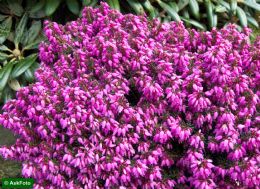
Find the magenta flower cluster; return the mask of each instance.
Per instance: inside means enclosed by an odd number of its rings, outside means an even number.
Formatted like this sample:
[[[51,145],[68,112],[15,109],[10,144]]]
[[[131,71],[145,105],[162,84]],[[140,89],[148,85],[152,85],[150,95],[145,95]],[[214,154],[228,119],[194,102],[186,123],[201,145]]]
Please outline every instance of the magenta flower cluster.
[[[37,82],[20,90],[17,95],[17,99],[9,101],[4,107],[5,112],[0,117],[0,124],[21,136],[14,146],[1,148],[0,153],[5,158],[23,161],[22,173],[24,177],[31,177],[36,180],[35,189],[57,188],[84,189],[114,188],[149,189],[196,188],[204,189],[217,188],[258,188],[260,184],[260,118],[259,114],[260,58],[260,41],[250,44],[249,36],[250,32],[247,28],[241,33],[232,25],[220,30],[214,29],[210,32],[201,32],[191,29],[187,29],[180,23],[173,22],[162,24],[157,20],[149,21],[144,16],[123,15],[114,10],[110,10],[106,3],[97,9],[85,8],[81,18],[62,26],[56,23],[46,22],[45,31],[48,41],[40,46],[40,58],[43,64],[36,74]]]

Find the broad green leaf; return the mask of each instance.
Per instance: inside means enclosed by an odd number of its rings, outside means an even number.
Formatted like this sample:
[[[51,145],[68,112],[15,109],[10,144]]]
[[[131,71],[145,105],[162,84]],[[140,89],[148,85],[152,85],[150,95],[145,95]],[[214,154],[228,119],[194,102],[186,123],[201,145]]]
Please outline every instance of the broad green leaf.
[[[223,6],[228,10],[230,10],[230,4],[222,0],[219,0],[219,3]]]
[[[119,2],[118,0],[107,0],[107,2],[111,8],[115,9],[120,11],[120,7]]]
[[[12,25],[12,17],[9,17],[5,19],[0,25],[0,37],[4,37],[7,38],[10,32]]]
[[[252,16],[247,16],[247,19],[250,24],[258,28],[259,28],[259,24],[258,23],[255,19],[256,18],[250,17]]]
[[[186,10],[188,9],[184,10],[182,16],[183,16],[182,20],[185,19],[190,20],[190,16],[188,10]],[[185,25],[188,27],[192,26],[191,25],[189,22],[185,22],[184,20]]]
[[[37,0],[26,0],[26,1],[25,5],[26,3],[25,10],[27,11],[31,10],[32,7],[36,5],[35,4],[39,3],[38,2]]]
[[[217,15],[213,13],[213,27],[217,27],[218,20],[218,16]]]
[[[245,12],[239,7],[237,7],[237,15],[239,19],[242,26],[245,27],[247,26],[247,18]]]
[[[188,23],[204,31],[206,30],[206,26],[196,21],[191,19],[187,19],[183,17],[180,18],[183,20],[183,21]]]
[[[13,78],[15,78],[19,76],[23,73],[34,63],[37,58],[37,54],[33,54],[25,58],[18,61],[13,70],[11,76]]]
[[[220,13],[227,12],[227,11],[226,7],[222,6],[223,5],[220,5],[216,6],[214,11],[217,13]]]
[[[189,5],[192,15],[197,19],[201,18],[200,17],[199,9],[199,5],[197,1],[195,0],[191,0],[189,1]]]
[[[23,35],[23,33],[27,23],[28,17],[27,13],[25,13],[16,27],[14,39],[15,46],[18,47],[18,45],[20,42]]]
[[[26,45],[33,43],[34,41],[37,37],[41,31],[41,21],[33,21],[31,26],[26,34],[25,42],[25,46]]]
[[[40,66],[41,65],[37,62],[34,62],[30,68],[29,69],[30,71],[34,73]]]
[[[66,0],[67,5],[69,9],[73,14],[78,15],[80,11],[80,6],[78,1],[76,0]]]
[[[34,13],[39,11],[42,10],[45,4],[45,0],[40,0],[30,8],[29,13]]]
[[[179,8],[177,4],[178,3],[172,2],[167,3],[171,6],[169,7],[172,7],[177,13],[179,10]]]
[[[1,100],[3,100],[3,103],[7,103],[7,101],[8,101],[14,97],[13,91],[11,90],[9,86],[6,86],[3,91],[1,96]]]
[[[24,77],[26,80],[26,81],[30,82],[30,83],[34,81],[34,76],[33,72],[29,69],[27,69],[24,73]]]
[[[3,61],[7,59],[9,55],[5,53],[0,51],[0,61]]]
[[[91,3],[87,6],[89,6],[93,7],[97,5],[98,1],[99,0],[91,0]]]
[[[240,2],[248,6],[249,7],[250,7],[258,11],[260,11],[260,4],[252,1],[246,0]]]
[[[210,28],[213,28],[214,27],[213,12],[213,6],[211,0],[205,0],[207,13],[208,21]]]
[[[61,2],[61,0],[46,0],[45,8],[45,12],[47,16],[49,16],[53,14],[56,10],[57,9]]]
[[[8,36],[7,39],[12,42],[14,41],[14,35],[15,37],[14,31],[11,31]]]
[[[112,0],[108,0],[105,2],[107,2],[109,6],[113,9],[115,9],[115,8],[114,4]]]
[[[25,80],[31,83],[32,82],[35,80],[34,74],[37,69],[39,68],[40,64],[36,62],[34,62],[31,67],[24,72],[24,76]]]
[[[186,9],[183,13],[183,17],[187,19],[189,19],[190,18],[189,13]]]
[[[2,21],[8,17],[9,16],[0,14],[0,21]]]
[[[181,20],[177,12],[171,7],[167,4],[163,2],[160,0],[158,0],[158,4],[169,14],[169,17],[170,15],[173,19],[174,20],[178,22],[181,21]]]
[[[1,13],[5,14],[10,15],[10,10],[7,4],[5,3],[0,3],[0,7]]]
[[[82,0],[82,4],[85,6],[88,6],[91,2],[91,0]]]
[[[36,12],[29,12],[29,17],[31,18],[38,19],[46,17],[45,11],[44,10],[40,10]]]
[[[179,11],[186,7],[189,3],[189,0],[180,0],[179,2],[178,0],[178,5]]]
[[[12,52],[8,47],[4,45],[0,45],[0,51],[6,51]],[[2,52],[0,52],[0,53],[1,53]]]
[[[13,63],[11,62],[10,62],[0,70],[0,91],[2,91],[6,85],[7,82],[11,73],[13,67]]]
[[[143,3],[143,6],[149,13],[150,18],[155,18],[156,17],[156,13],[154,8],[150,2],[149,0],[145,0]]]
[[[19,4],[19,2],[15,0],[8,0],[7,3],[8,3],[8,7],[10,8],[11,13],[13,13],[15,15],[21,17],[24,11],[24,10],[21,4]]]
[[[8,84],[10,88],[16,91],[18,91],[22,88],[21,87],[19,83],[16,79],[12,79],[14,80],[9,80]]]
[[[145,11],[144,10],[142,4],[141,6],[141,2],[140,4],[137,0],[127,0],[128,3],[135,12],[140,15],[144,14]]]
[[[23,49],[24,50],[37,49],[40,42],[44,41],[45,39],[45,37],[43,35],[39,35],[33,42],[25,46]]]
[[[230,5],[230,10],[232,14],[236,14],[237,10],[237,0],[231,0]]]
[[[0,36],[0,44],[2,44],[6,39],[4,36]]]
[[[115,9],[117,9],[119,11],[120,11],[120,7],[119,0],[113,0],[113,5],[114,3]]]

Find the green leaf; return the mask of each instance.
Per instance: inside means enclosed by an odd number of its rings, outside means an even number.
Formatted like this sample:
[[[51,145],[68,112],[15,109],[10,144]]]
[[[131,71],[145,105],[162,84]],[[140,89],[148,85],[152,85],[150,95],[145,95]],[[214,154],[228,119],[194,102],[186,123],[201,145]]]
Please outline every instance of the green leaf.
[[[217,13],[220,13],[227,12],[227,8],[221,5],[217,5],[219,6],[216,6],[214,11]]]
[[[8,17],[9,16],[0,14],[0,21],[2,21]]]
[[[37,37],[41,31],[41,21],[33,21],[31,26],[25,36],[26,36],[25,38],[24,45],[27,45],[33,43],[34,41]]]
[[[143,7],[149,12],[150,19],[151,17],[152,19],[156,17],[156,13],[154,8],[150,2],[149,0],[145,0],[143,3]]]
[[[173,2],[169,2],[168,5],[171,7],[177,12],[179,11],[179,7],[178,7],[177,3]]]
[[[39,68],[40,64],[38,62],[34,62],[31,67],[24,72],[24,76],[25,80],[31,83],[32,82],[35,80],[34,74],[37,69]]]
[[[230,10],[230,5],[226,2],[222,0],[219,0],[219,3],[223,6],[228,10]]]
[[[183,17],[180,18],[183,20],[183,21],[188,23],[204,31],[206,30],[206,26],[200,23],[195,20],[189,19],[187,19]]]
[[[94,7],[98,2],[98,0],[82,0],[83,7],[84,6],[89,6]]]
[[[12,52],[8,47],[4,45],[0,45],[0,51],[6,51]],[[0,53],[1,53],[2,52],[0,52]]]
[[[235,14],[237,10],[237,0],[231,0],[230,5],[230,10],[233,15],[235,15]]]
[[[38,48],[39,43],[45,40],[45,37],[43,35],[39,35],[33,42],[27,45],[23,48],[23,50],[27,50],[36,49]]]
[[[0,3],[0,7],[1,13],[5,14],[10,15],[10,10],[7,4],[5,3]]]
[[[145,11],[144,10],[142,5],[136,0],[127,0],[127,1],[131,7],[136,13],[140,15],[144,14]]]
[[[13,63],[11,62],[10,62],[0,70],[0,91],[2,91],[5,87],[11,73],[13,67]]]
[[[5,19],[0,25],[0,37],[4,37],[7,38],[10,32],[12,25],[12,17],[9,17]]]
[[[68,8],[73,14],[78,15],[80,11],[80,6],[77,0],[66,0],[66,1]]]
[[[189,2],[189,6],[191,10],[192,15],[197,19],[201,18],[200,17],[199,8],[198,2],[195,0],[190,0]]]
[[[209,0],[205,0],[207,13],[208,18],[208,22],[211,29],[212,28],[214,27],[213,12],[213,6],[211,1]]]
[[[5,53],[1,52],[0,53],[0,61],[3,61],[7,59],[9,55]]]
[[[15,78],[19,76],[23,73],[34,63],[37,58],[37,54],[33,54],[25,58],[18,61],[12,72],[12,73],[11,77],[14,78]]]
[[[190,18],[188,10],[184,10],[186,11],[183,11],[183,16],[184,18],[189,19]]]
[[[190,16],[188,10],[186,10],[188,9],[184,10],[182,16],[184,16],[180,18],[183,20],[184,19],[190,20]],[[185,22],[184,20],[185,25],[188,27],[192,26],[191,25],[189,22]]]
[[[14,41],[14,31],[11,31],[8,36],[7,39],[12,42]]]
[[[1,101],[2,99],[4,103],[5,103],[11,99],[12,99],[14,95],[13,96],[13,91],[11,90],[9,86],[6,86],[3,90],[1,97]]]
[[[29,15],[30,18],[38,19],[46,17],[45,11],[44,10],[40,10],[36,12],[30,12]]]
[[[247,16],[247,19],[249,23],[257,28],[259,28],[259,24],[258,23],[253,17],[249,16]]]
[[[21,17],[24,11],[24,10],[21,4],[19,4],[19,2],[15,0],[9,0],[7,1],[8,5],[9,9],[10,7],[11,13],[13,13],[15,15]]]
[[[243,27],[247,27],[247,18],[245,12],[239,7],[237,7],[237,15],[239,19],[241,24]]]
[[[120,11],[120,7],[119,0],[112,0],[116,10]]]
[[[0,37],[0,44],[1,44],[7,39],[5,37],[1,36]]]
[[[118,0],[107,0],[107,2],[112,9],[115,9],[120,11],[120,7],[119,2]]]
[[[8,84],[10,88],[16,91],[18,91],[22,88],[21,87],[19,83],[16,79],[12,80],[9,80]]]
[[[47,16],[49,16],[53,14],[56,10],[57,9],[61,2],[61,0],[46,0],[45,8],[45,12]]]
[[[257,3],[252,1],[246,0],[240,2],[248,6],[249,7],[250,7],[258,11],[260,11],[260,4]]]
[[[43,10],[43,8],[45,4],[45,0],[39,0],[39,2],[35,4],[35,5],[30,8],[29,13],[34,13],[40,11],[42,8]]]
[[[85,6],[88,6],[91,2],[91,0],[82,0],[82,4]]]
[[[213,27],[217,27],[218,19],[218,17],[215,13],[213,16]]]
[[[171,7],[167,4],[163,2],[160,0],[158,0],[158,4],[165,10],[166,10],[166,11],[169,15],[170,16],[174,19],[173,20],[177,21],[178,22],[182,21],[181,20],[177,12]]]
[[[87,6],[89,6],[93,7],[97,5],[98,1],[99,0],[91,0],[91,3]]]
[[[186,7],[189,3],[189,0],[182,0],[178,1],[178,3],[179,11]]]
[[[23,35],[23,33],[27,23],[28,17],[27,13],[25,13],[18,24],[16,28],[15,33],[14,42],[16,47],[18,47],[18,45],[20,42]]]
[[[35,77],[34,79],[34,75],[33,72],[29,69],[27,69],[24,73],[24,77],[26,80],[26,81],[30,82],[30,83],[34,81]]]

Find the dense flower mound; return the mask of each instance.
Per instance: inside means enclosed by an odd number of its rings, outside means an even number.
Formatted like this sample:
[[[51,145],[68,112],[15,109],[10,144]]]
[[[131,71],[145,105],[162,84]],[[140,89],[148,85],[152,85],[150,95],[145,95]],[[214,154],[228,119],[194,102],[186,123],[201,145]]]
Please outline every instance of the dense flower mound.
[[[148,188],[160,189],[181,188],[256,188],[260,186],[260,118],[259,114],[260,58],[260,41],[250,45],[248,28],[242,34],[231,25],[224,29],[201,32],[185,28],[181,23],[170,23],[162,24],[155,20],[150,22],[144,17],[129,15],[123,15],[114,10],[110,10],[105,3],[98,9],[84,8],[82,18],[62,26],[55,23],[46,22],[45,31],[48,41],[40,46],[40,58],[43,64],[36,74],[37,82],[20,90],[16,100],[9,101],[4,108],[5,112],[0,117],[0,123],[20,136],[15,145],[1,148],[0,153],[6,158],[23,161],[23,177],[33,177],[36,181],[35,188],[69,188],[73,189],[84,188],[88,189],[103,188]]]

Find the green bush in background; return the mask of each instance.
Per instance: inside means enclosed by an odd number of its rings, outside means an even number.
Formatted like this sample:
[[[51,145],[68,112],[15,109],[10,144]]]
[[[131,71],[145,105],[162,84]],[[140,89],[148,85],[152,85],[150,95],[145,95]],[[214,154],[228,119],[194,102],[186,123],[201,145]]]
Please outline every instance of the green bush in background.
[[[182,20],[187,26],[191,26],[202,30],[208,30],[214,27],[222,27],[229,23],[236,23],[240,27],[244,27],[250,25],[259,28],[259,23],[260,1],[250,0],[187,0],[144,0],[140,1],[134,0],[125,0],[130,6],[128,7],[138,14],[142,14],[145,12],[152,18],[158,17],[160,19],[164,22],[173,21],[178,21]],[[114,5],[118,5],[119,0],[112,0],[108,2],[114,2]],[[118,6],[114,6],[114,8],[119,9]]]
[[[0,3],[0,106],[8,100],[14,97],[16,91],[34,81],[34,72],[38,66],[37,58],[38,44],[44,39],[42,33],[42,26],[43,20],[48,19],[64,24],[68,21],[74,20],[79,16],[83,6],[99,6],[100,1],[96,0],[1,0]],[[140,15],[145,14],[151,19],[156,18],[163,22],[174,21],[183,21],[187,27],[194,27],[201,30],[208,30],[214,27],[222,27],[229,23],[236,23],[239,29],[245,26],[252,26],[254,29],[259,27],[260,0],[176,0],[109,0],[105,0],[111,7],[125,13],[132,13]]]

